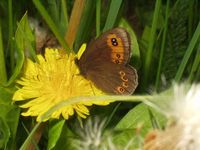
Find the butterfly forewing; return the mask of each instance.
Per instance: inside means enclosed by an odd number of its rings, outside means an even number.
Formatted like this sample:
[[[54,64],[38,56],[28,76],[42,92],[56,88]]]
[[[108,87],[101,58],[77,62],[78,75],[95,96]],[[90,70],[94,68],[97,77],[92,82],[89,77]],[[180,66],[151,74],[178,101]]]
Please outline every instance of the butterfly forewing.
[[[101,36],[100,37],[97,41],[96,46],[98,50],[99,50],[101,54],[99,55],[100,57],[105,59],[106,58],[107,60],[116,64],[126,64],[129,62],[130,56],[130,41],[129,34],[122,28],[117,28],[107,32]]]
[[[89,65],[91,64],[87,62],[89,61],[93,61],[93,62],[101,60],[112,62],[116,64],[127,64],[130,58],[130,41],[129,34],[122,28],[115,28],[115,29],[108,31],[103,34],[98,38],[96,40],[92,40],[87,47],[80,60],[79,60],[81,65]]]

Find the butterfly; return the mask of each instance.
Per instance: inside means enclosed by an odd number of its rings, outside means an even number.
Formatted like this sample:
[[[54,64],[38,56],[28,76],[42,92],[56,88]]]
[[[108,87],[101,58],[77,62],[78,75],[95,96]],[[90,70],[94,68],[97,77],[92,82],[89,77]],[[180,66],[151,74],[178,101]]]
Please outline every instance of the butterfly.
[[[128,64],[130,59],[131,51],[131,47],[130,38],[128,33],[124,28],[119,27],[110,30],[106,32],[101,35],[95,40],[91,41],[82,55],[81,58],[75,61],[80,70],[80,74],[87,79],[92,81],[95,85],[97,87],[103,91],[109,94],[128,95],[132,94],[135,90],[138,84],[138,77],[136,69]]]

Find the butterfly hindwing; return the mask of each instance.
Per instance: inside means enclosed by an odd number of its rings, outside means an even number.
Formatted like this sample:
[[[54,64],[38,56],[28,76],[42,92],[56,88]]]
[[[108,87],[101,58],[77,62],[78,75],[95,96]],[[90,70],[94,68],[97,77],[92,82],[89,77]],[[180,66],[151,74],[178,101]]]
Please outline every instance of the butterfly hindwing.
[[[126,66],[122,65],[116,65],[112,63],[101,63],[101,64],[96,66],[91,70],[87,73],[87,78],[92,81],[96,81],[93,83],[100,89],[107,92],[107,93],[114,94],[124,95],[131,94],[134,92],[138,84],[138,80],[137,72],[134,68],[129,65]]]

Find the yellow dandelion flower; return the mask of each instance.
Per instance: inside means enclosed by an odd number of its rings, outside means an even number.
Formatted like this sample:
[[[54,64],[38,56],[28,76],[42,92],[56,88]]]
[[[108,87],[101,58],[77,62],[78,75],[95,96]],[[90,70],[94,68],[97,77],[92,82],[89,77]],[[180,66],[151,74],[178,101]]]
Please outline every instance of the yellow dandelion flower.
[[[14,93],[13,97],[13,101],[20,101],[20,107],[25,109],[26,111],[21,113],[24,116],[33,116],[37,117],[37,121],[41,121],[40,117],[51,108],[57,104],[72,97],[84,96],[105,95],[102,91],[96,88],[92,82],[87,80],[79,74],[79,69],[74,61],[77,56],[79,59],[86,46],[84,44],[77,55],[72,53],[68,55],[66,54],[60,54],[58,49],[47,49],[44,57],[41,55],[37,55],[38,62],[34,62],[29,59],[27,59],[25,67],[25,71],[22,77],[17,82],[21,87]],[[110,103],[107,101],[101,101],[87,102],[81,101],[81,102],[63,107],[57,110],[52,114],[51,114],[50,118],[58,118],[62,115],[66,119],[75,114],[76,112],[80,117],[85,118],[89,113],[89,109],[86,107],[94,104],[99,105],[107,105]]]

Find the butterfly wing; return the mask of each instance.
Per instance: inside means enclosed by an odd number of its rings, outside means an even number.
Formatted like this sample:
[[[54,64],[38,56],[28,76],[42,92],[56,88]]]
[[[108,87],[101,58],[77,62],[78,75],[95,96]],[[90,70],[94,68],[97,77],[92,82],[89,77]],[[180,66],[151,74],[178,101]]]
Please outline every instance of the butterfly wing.
[[[129,34],[122,28],[115,28],[104,33],[98,38],[90,43],[83,54],[80,59],[76,61],[82,75],[86,78],[94,82],[97,87],[108,93],[123,94],[130,94],[134,91],[138,84],[137,77],[137,73],[135,69],[127,64],[130,58],[130,41]]]
[[[88,70],[88,68],[94,64],[104,61],[113,62],[111,63],[120,64],[126,64],[129,62],[130,56],[130,41],[129,34],[122,28],[117,28],[110,30],[101,35],[100,37],[95,40],[92,41],[87,47],[85,51],[78,62],[78,64],[82,70],[82,72],[84,72]]]
[[[107,63],[103,62],[99,65],[97,65],[92,68],[93,69],[88,70],[87,74],[87,78],[92,81],[93,81],[96,86],[97,87],[102,90],[108,92],[106,93],[122,95],[132,94],[135,90],[138,84],[138,80],[137,71],[132,67],[128,65],[127,66],[121,65],[116,65],[110,62],[111,63],[105,62]]]

